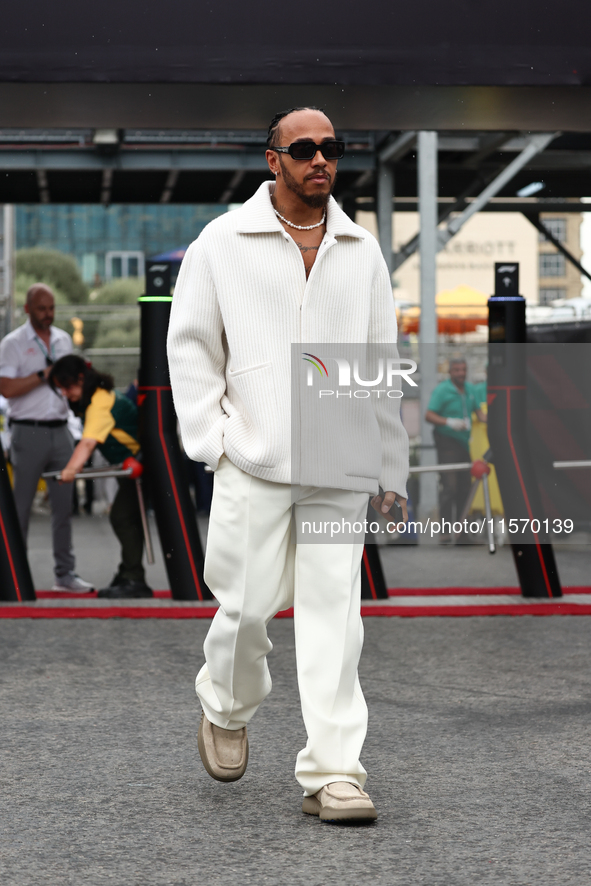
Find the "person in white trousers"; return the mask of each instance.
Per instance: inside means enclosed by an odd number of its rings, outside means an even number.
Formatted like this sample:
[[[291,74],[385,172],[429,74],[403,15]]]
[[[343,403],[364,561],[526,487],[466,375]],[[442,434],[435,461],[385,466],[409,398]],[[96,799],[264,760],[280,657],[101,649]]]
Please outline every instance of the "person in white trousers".
[[[314,522],[329,514],[332,521],[363,522],[370,495],[374,507],[387,514],[397,499],[399,519],[407,519],[405,485],[408,472],[408,439],[397,410],[376,412],[381,442],[381,464],[370,477],[335,476],[324,485],[307,481],[305,469],[294,473],[291,462],[291,345],[300,342],[395,343],[396,322],[390,277],[375,238],[351,221],[332,198],[337,162],[345,151],[326,115],[317,109],[307,108],[278,113],[270,124],[266,156],[274,182],[265,182],[245,205],[211,222],[186,252],[174,293],[168,338],[171,383],[185,450],[191,459],[207,463],[215,472],[204,577],[220,605],[204,644],[206,662],[195,680],[202,711],[198,740],[200,754],[208,774],[222,782],[241,779],[248,762],[247,724],[272,687],[266,658],[272,647],[267,635],[267,623],[279,611],[294,605],[297,676],[308,742],[298,755],[295,776],[304,790],[303,811],[328,821],[376,819],[378,813],[364,788],[366,773],[359,759],[367,728],[367,709],[356,673],[364,639],[360,607],[362,537],[339,544],[315,538],[311,544],[292,534],[292,523]]]

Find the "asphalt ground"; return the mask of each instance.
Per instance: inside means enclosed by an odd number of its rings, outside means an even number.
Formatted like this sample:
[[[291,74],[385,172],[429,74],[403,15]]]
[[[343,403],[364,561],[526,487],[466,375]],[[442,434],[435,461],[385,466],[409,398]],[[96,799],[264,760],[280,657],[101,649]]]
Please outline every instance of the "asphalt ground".
[[[517,578],[509,546],[500,547],[494,555],[490,555],[485,545],[440,546],[432,544],[379,546],[387,586],[402,588],[489,587],[518,586]],[[73,519],[73,533],[77,572],[100,588],[108,585],[116,571],[119,560],[119,548],[106,515],[82,516]],[[32,515],[29,534],[29,556],[35,587],[41,591],[51,588],[53,581],[53,564],[49,517],[47,513]],[[555,548],[559,574],[564,586],[581,586],[590,584],[591,570],[591,545],[564,545]],[[147,580],[151,587],[160,590],[169,588],[155,525],[152,519],[152,537],[156,561],[154,566],[146,566]],[[205,547],[207,532],[207,518],[199,518],[200,534]]]
[[[25,620],[0,622],[0,738],[2,753],[0,804],[0,878],[6,884],[163,886],[167,884],[287,884],[291,886],[356,886],[360,883],[440,886],[589,884],[591,861],[591,683],[589,663],[591,619],[583,617],[499,618],[367,619],[361,677],[370,709],[370,728],[362,759],[369,772],[367,787],[380,813],[373,826],[334,826],[300,813],[301,791],[293,776],[294,757],[304,741],[294,670],[293,622],[286,620],[271,622],[273,691],[249,726],[251,755],[247,775],[237,784],[223,785],[209,779],[197,754],[198,707],[192,687],[209,621]]]

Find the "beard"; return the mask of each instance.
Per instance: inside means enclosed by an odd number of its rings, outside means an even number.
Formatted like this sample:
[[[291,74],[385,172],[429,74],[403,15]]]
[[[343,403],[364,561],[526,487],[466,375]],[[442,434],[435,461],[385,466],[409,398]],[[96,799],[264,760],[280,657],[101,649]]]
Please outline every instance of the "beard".
[[[321,209],[325,208],[332,193],[336,182],[336,172],[332,181],[330,174],[326,173],[330,187],[328,191],[323,193],[307,194],[302,186],[291,174],[284,164],[280,153],[278,155],[283,177],[286,187],[300,199],[304,203],[311,208],[317,209]]]

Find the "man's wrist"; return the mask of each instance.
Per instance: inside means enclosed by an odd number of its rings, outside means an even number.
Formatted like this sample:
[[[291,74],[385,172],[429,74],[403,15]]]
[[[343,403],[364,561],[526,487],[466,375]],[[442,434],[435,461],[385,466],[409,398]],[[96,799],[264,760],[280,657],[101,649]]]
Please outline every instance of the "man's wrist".
[[[42,383],[45,381],[45,374],[44,370],[40,370],[36,372],[37,376]]]

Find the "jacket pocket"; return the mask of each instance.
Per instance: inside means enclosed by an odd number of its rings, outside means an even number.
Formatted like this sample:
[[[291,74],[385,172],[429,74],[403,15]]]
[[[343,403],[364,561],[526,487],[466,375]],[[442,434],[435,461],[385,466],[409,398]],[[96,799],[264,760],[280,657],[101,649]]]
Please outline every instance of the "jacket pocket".
[[[224,447],[230,453],[235,453],[257,467],[273,468],[277,463],[281,446],[274,372],[271,361],[253,366],[227,371],[227,396],[229,417],[224,430]]]
[[[243,368],[236,370],[228,370],[228,376],[233,379],[239,377],[248,373],[254,372],[271,366],[271,361],[266,362],[249,367]]]

